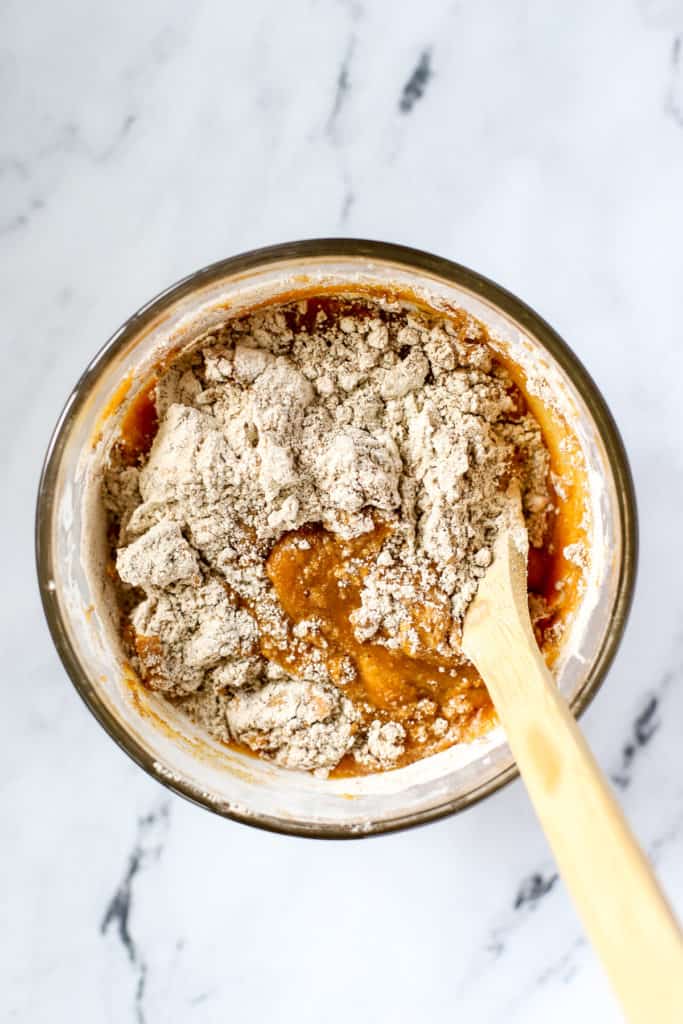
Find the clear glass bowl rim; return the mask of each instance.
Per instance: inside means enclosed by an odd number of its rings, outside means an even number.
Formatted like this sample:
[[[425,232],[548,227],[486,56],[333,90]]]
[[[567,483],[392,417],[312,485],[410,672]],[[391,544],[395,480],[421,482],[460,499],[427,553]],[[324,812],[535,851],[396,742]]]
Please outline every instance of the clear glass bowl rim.
[[[636,500],[631,472],[623,441],[611,413],[594,380],[568,345],[540,315],[509,291],[484,276],[460,264],[418,249],[385,242],[350,238],[325,238],[289,242],[252,250],[208,265],[165,289],[126,320],[93,357],[69,395],[49,441],[38,488],[35,527],[36,566],[42,604],[52,639],[65,669],[83,702],[119,747],[148,774],[174,792],[222,816],[275,832],[318,838],[357,838],[365,834],[345,828],[303,829],[260,815],[244,817],[217,807],[180,782],[160,777],[154,768],[154,758],[114,719],[83,672],[67,631],[51,582],[54,577],[53,525],[55,489],[62,455],[73,423],[101,372],[126,344],[174,302],[228,276],[258,269],[272,269],[295,260],[354,258],[396,264],[401,270],[426,272],[460,287],[498,308],[528,331],[565,371],[585,403],[603,443],[614,478],[623,551],[609,626],[584,684],[572,703],[573,714],[581,716],[599,689],[618,649],[629,613],[635,585],[638,551],[638,530]],[[425,811],[382,823],[371,835],[400,830],[440,819],[476,803],[514,779],[518,774],[514,764],[472,792]]]

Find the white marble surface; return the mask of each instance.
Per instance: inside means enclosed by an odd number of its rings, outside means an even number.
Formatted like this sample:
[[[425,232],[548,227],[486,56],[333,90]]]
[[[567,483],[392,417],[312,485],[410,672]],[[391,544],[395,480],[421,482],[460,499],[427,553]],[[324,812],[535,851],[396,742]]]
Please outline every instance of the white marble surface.
[[[546,3],[499,0],[466,4],[429,0],[410,5],[368,0],[99,3],[8,0],[0,16],[0,197],[2,570],[0,792],[2,796],[0,1019],[25,1022],[208,1022],[245,1019],[306,1022],[461,1020],[503,1024],[620,1020],[605,980],[593,959],[519,783],[458,817],[410,833],[352,844],[310,842],[267,835],[219,819],[170,795],[123,756],[80,703],[53,651],[39,606],[31,550],[34,495],[44,446],[65,396],[91,354],[130,312],[166,285],[202,264],[256,246],[298,237],[344,234],[397,240],[452,257],[493,277],[529,301],[563,333],[596,377],[616,415],[631,456],[642,513],[642,562],[634,610],[618,660],[583,724],[600,762],[620,782],[619,795],[679,911],[683,912],[683,599],[681,587],[683,308],[683,3],[672,0]]]

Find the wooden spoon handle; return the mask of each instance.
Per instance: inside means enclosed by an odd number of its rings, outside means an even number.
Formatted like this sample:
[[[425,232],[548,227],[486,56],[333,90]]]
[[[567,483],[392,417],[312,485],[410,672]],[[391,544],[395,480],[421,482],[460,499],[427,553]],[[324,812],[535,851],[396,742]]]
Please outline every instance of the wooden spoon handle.
[[[599,954],[631,1024],[683,1024],[683,942],[679,928],[647,860],[633,836],[617,802],[538,651],[527,617],[504,614],[487,615],[468,623],[466,652],[485,679],[518,765],[565,882],[578,909],[589,938]]]

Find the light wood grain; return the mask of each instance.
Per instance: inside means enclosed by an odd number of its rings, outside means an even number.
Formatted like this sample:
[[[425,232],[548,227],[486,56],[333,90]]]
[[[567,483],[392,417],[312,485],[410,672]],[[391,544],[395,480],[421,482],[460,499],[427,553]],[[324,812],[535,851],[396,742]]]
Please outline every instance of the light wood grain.
[[[526,536],[518,494],[511,494],[510,526],[499,535],[492,563],[465,618],[462,648],[485,680],[532,801],[591,942],[601,958],[628,1021],[634,1024],[683,1024],[683,943],[681,932],[648,861],[636,841],[611,790],[553,680],[538,649],[529,620],[526,585]]]

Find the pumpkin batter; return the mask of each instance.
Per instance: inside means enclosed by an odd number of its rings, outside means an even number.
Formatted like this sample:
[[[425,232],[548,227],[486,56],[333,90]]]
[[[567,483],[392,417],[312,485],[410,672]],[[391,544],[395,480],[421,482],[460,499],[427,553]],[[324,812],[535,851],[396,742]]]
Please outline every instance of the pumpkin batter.
[[[127,406],[102,491],[110,520],[112,571],[118,585],[123,639],[143,683],[162,692],[217,738],[291,766],[346,776],[400,766],[484,733],[496,720],[484,683],[459,650],[462,616],[489,561],[499,499],[513,474],[521,480],[530,537],[529,574],[530,609],[540,647],[551,664],[580,595],[585,522],[583,473],[578,444],[558,414],[529,392],[520,370],[491,348],[485,328],[461,311],[438,317],[398,297],[337,293],[271,305],[230,322],[178,359],[158,368]]]

